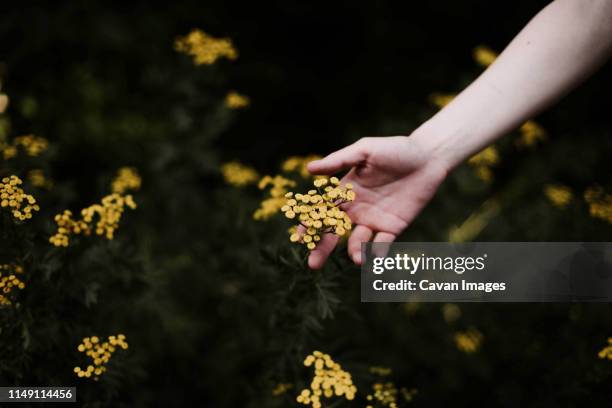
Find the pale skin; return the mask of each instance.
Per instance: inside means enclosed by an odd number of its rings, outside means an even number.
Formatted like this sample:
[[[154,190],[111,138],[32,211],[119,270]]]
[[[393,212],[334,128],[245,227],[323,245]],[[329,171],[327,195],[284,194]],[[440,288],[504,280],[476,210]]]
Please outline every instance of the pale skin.
[[[353,183],[357,199],[345,207],[355,226],[348,240],[348,254],[357,265],[361,263],[361,242],[392,242],[408,226],[435,194],[439,186],[453,169],[464,160],[548,107],[580,83],[604,63],[612,53],[612,0],[556,0],[539,12],[512,41],[492,65],[449,104],[408,136],[364,138],[319,160],[309,163],[308,170],[313,174],[333,174],[342,170],[351,169],[341,183]],[[338,237],[327,233],[307,260],[312,270],[321,268],[338,242]]]

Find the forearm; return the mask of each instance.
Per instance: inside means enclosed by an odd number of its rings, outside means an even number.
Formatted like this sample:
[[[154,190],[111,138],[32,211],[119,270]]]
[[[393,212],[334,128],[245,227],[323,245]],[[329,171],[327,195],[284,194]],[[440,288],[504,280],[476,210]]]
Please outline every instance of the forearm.
[[[448,105],[414,132],[413,136],[434,149],[438,157],[445,161],[449,169],[546,108],[579,83],[605,61],[612,51],[612,0],[556,0],[534,17],[487,70]]]

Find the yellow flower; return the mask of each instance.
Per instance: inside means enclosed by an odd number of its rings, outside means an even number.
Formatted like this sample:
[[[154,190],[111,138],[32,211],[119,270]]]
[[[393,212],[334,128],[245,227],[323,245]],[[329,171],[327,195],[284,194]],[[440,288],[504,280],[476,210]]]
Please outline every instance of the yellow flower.
[[[266,220],[276,214],[279,210],[287,205],[292,206],[296,204],[295,199],[289,198],[286,197],[288,187],[292,187],[295,186],[295,182],[280,175],[277,175],[273,177],[266,175],[258,182],[258,188],[262,190],[266,188],[270,187],[269,198],[264,199],[261,203],[259,208],[255,212],[252,217],[256,220]],[[284,212],[286,217],[291,218],[295,217],[296,210],[287,206]],[[291,202],[295,204],[287,204]]]
[[[546,140],[546,132],[539,124],[532,120],[529,120],[522,125],[519,129],[520,135],[519,139],[516,142],[517,146],[522,147],[530,147],[534,146],[538,143]]]
[[[28,181],[35,187],[50,189],[53,185],[53,182],[45,177],[43,170],[39,169],[33,169],[28,172],[27,177]]]
[[[484,67],[488,67],[490,65],[494,62],[498,55],[492,50],[488,47],[484,45],[478,45],[473,51],[473,57],[476,62],[480,65]]]
[[[281,165],[281,170],[286,173],[297,172],[304,178],[308,178],[312,176],[307,169],[307,165],[309,162],[321,159],[321,156],[315,155],[309,155],[307,156],[294,156],[290,157],[284,161]],[[316,188],[317,187],[323,186],[315,184]]]
[[[333,233],[341,237],[352,229],[352,221],[346,212],[341,209],[342,205],[355,200],[355,194],[350,184],[342,186],[336,176],[329,179],[324,178],[314,180],[313,184],[316,188],[305,194],[290,194],[279,208],[284,212],[286,217],[292,219],[298,214],[302,225],[306,228],[306,234],[300,236],[296,233],[289,236],[292,242],[301,241],[310,250],[314,250],[323,233]],[[297,200],[304,204],[297,206]],[[329,186],[322,189],[325,184]]]
[[[559,208],[564,208],[568,206],[572,199],[573,195],[572,191],[569,187],[561,185],[553,185],[551,184],[544,187],[544,193],[550,202],[555,206]]]
[[[459,319],[460,318],[462,313],[460,308],[458,305],[451,303],[447,303],[442,306],[442,312],[444,319],[447,323],[452,323]]]
[[[376,375],[381,376],[388,376],[392,374],[392,369],[387,367],[377,366],[371,366],[373,367],[369,367],[369,372]]]
[[[451,102],[456,96],[456,94],[448,94],[434,93],[429,96],[429,100],[436,106],[441,109]]]
[[[57,225],[57,232],[48,240],[54,245],[68,247],[70,236],[82,234],[86,236],[91,235],[92,231],[97,235],[102,236],[109,240],[113,240],[115,230],[119,227],[119,223],[126,207],[132,209],[136,209],[136,204],[130,194],[124,196],[114,193],[103,198],[100,204],[95,204],[86,208],[81,211],[81,218],[77,220],[73,219],[72,211],[66,210],[61,214],[55,215],[55,221]]]
[[[20,147],[25,151],[28,156],[34,157],[39,155],[43,152],[48,149],[48,143],[47,139],[29,134],[31,135],[27,135],[16,137],[13,142],[14,147]]]
[[[238,58],[238,53],[230,39],[224,38],[215,38],[198,29],[193,29],[189,34],[183,37],[178,37],[175,42],[174,47],[176,51],[192,56],[193,60],[196,65],[210,65],[214,63],[220,58],[224,57],[230,60],[234,60]]]
[[[612,337],[611,337],[609,338],[608,339],[608,345],[603,348],[598,354],[599,359],[605,359],[612,360]]]
[[[612,224],[612,194],[607,193],[599,186],[592,186],[587,189],[584,194],[584,199],[588,204],[591,217],[602,219]]]
[[[354,399],[358,388],[353,384],[351,374],[347,372],[327,354],[317,351],[315,351],[306,357],[303,364],[308,367],[314,366],[314,376],[310,384],[310,387],[301,391],[296,398],[297,402],[306,405],[310,405],[314,408],[319,408],[322,406],[321,397],[331,398],[332,396],[343,397],[350,401]]]
[[[284,394],[293,387],[293,385],[289,383],[280,383],[276,385],[272,391],[272,395],[275,396],[279,396]]]
[[[121,167],[118,171],[116,176],[111,184],[111,192],[119,194],[124,194],[128,191],[137,191],[140,189],[142,180],[136,169],[132,167]]]
[[[116,336],[109,336],[107,341],[102,342],[97,336],[85,337],[82,342],[76,349],[80,352],[84,352],[89,357],[91,364],[88,365],[86,369],[82,369],[78,366],[74,367],[73,372],[79,377],[91,378],[93,374],[93,379],[98,379],[99,376],[107,370],[106,365],[110,360],[113,354],[119,347],[124,350],[128,349],[128,344],[126,338],[122,333]]]
[[[25,287],[25,283],[16,276],[24,273],[23,267],[15,264],[0,264],[0,307],[11,305],[14,296],[13,289],[23,290]]]
[[[10,210],[15,218],[21,221],[32,218],[33,212],[40,209],[34,197],[25,193],[23,189],[19,186],[23,183],[21,179],[14,175],[9,176],[11,177],[5,177],[0,180],[0,208],[6,208]]]
[[[227,108],[234,109],[238,109],[246,107],[250,105],[250,100],[246,95],[242,95],[235,91],[230,91],[226,96],[225,100],[225,104]]]
[[[499,154],[497,148],[494,146],[489,146],[470,158],[467,163],[473,167],[474,167],[475,171],[477,177],[483,181],[488,183],[492,181],[493,175],[491,167],[496,165],[499,161]]]
[[[256,170],[248,166],[242,164],[236,161],[232,161],[224,164],[221,166],[221,170],[224,180],[229,184],[236,187],[242,187],[255,182],[259,179],[259,175]]]
[[[483,336],[481,332],[474,328],[470,328],[466,331],[456,332],[454,338],[457,348],[467,354],[473,353],[478,350],[483,340]]]

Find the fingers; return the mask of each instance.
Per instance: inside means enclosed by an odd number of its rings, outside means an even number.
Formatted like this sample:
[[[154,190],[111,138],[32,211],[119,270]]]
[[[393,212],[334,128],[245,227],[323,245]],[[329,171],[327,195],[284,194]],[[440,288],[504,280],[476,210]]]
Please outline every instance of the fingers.
[[[339,239],[338,235],[332,234],[323,234],[321,240],[316,247],[310,254],[308,260],[308,264],[311,269],[318,269],[322,268],[325,262],[331,253],[334,249]]]
[[[378,232],[374,238],[373,242],[376,243],[389,243],[393,242],[396,238],[396,235],[391,233],[385,232]]]
[[[373,253],[378,257],[385,257],[388,253],[392,242],[396,239],[396,235],[391,233],[385,232],[378,232],[375,236],[373,242],[378,244],[373,247]]]
[[[310,162],[307,166],[308,171],[312,174],[332,174],[346,168],[353,167],[362,162],[367,158],[367,150],[363,139],[331,154],[322,159]]]
[[[362,261],[361,246],[361,242],[368,242],[372,238],[373,234],[372,230],[366,226],[362,225],[357,225],[351,234],[348,241],[348,251],[349,255],[355,264],[360,265]]]

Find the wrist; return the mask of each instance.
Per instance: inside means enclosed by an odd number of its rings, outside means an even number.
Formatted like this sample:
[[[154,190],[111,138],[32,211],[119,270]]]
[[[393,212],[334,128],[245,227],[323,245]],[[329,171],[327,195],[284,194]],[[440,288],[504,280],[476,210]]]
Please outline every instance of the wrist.
[[[465,151],[465,146],[462,146],[456,142],[465,139],[464,134],[458,129],[452,129],[447,126],[443,126],[434,117],[420,125],[409,137],[412,142],[417,144],[421,148],[428,160],[433,161],[445,168],[448,173],[462,162],[469,155]]]

